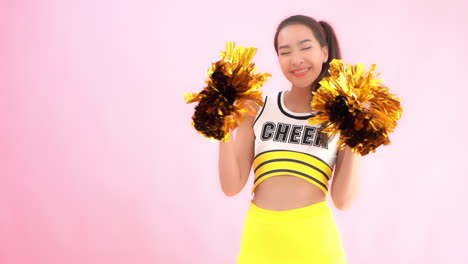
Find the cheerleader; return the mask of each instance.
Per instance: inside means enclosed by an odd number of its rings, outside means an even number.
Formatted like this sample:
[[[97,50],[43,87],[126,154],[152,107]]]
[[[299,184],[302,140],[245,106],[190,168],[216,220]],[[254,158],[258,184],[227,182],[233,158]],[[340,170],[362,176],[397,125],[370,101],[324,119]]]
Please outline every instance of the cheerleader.
[[[240,192],[247,183],[251,170],[254,170],[254,185],[251,191],[253,195],[245,220],[238,260],[238,264],[273,264],[277,263],[300,264],[318,263],[323,264],[338,264],[347,263],[339,232],[326,198],[329,192],[334,206],[340,210],[350,208],[359,191],[359,173],[360,155],[355,153],[347,146],[342,150],[338,150],[337,142],[340,135],[336,134],[329,137],[321,131],[320,125],[310,125],[308,119],[318,114],[311,106],[313,94],[320,86],[319,81],[329,75],[328,70],[333,59],[341,59],[340,50],[334,30],[327,22],[317,21],[311,17],[296,15],[283,20],[278,26],[274,39],[274,45],[282,72],[292,85],[278,93],[264,97],[263,106],[258,109],[256,116],[246,116],[235,130],[229,132],[229,141],[219,143],[219,174],[221,187],[226,196],[233,196]]]

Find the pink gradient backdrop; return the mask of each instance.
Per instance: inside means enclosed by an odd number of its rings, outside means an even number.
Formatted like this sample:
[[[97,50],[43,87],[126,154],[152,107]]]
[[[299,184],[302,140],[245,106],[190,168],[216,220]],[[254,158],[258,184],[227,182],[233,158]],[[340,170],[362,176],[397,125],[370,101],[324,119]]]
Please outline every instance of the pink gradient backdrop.
[[[301,0],[263,2],[247,1],[195,1],[191,3],[149,1],[0,1],[0,264],[149,263],[236,263],[245,213],[250,199],[251,178],[242,193],[232,198],[224,196],[219,186],[217,171],[217,144],[204,139],[190,125],[194,105],[185,105],[182,93],[199,91],[204,85],[207,70],[227,41],[259,48],[255,60],[260,72],[269,72],[274,75],[262,90],[267,94],[288,88],[277,63],[272,41],[275,28],[282,19],[292,14],[301,13],[330,21],[336,29],[346,62],[377,63],[377,68],[393,92],[403,98],[404,114],[392,138],[393,143],[362,159],[362,193],[353,208],[346,211],[334,210],[350,263],[462,263],[468,259],[467,174],[466,149],[467,145],[465,72],[468,21],[466,1],[311,1]]]

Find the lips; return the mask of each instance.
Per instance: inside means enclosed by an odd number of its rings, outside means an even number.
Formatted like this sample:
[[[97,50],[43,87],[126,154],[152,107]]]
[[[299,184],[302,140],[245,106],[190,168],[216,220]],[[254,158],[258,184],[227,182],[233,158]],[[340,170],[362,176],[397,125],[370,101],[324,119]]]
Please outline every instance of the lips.
[[[311,67],[304,67],[306,68],[301,68],[292,70],[292,72],[295,76],[300,77],[304,76],[305,75],[310,71]]]

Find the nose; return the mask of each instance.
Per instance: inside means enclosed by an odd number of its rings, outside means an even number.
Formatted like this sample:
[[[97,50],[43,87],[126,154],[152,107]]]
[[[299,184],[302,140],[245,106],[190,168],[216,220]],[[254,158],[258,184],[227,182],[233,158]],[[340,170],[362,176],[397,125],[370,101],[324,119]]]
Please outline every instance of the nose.
[[[303,57],[300,53],[296,52],[295,51],[292,55],[292,64],[295,65],[300,65],[304,61]]]

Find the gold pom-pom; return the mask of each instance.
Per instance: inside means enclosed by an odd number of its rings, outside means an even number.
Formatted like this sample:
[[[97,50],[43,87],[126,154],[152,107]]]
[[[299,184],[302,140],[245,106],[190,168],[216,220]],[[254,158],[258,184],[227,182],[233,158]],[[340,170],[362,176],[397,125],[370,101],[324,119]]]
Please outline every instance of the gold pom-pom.
[[[339,132],[340,138],[337,144],[339,145],[338,149],[343,149],[347,144],[355,152],[363,156],[375,151],[375,149],[381,145],[388,145],[390,142],[388,134],[393,131],[397,124],[397,120],[401,117],[402,111],[400,104],[400,99],[394,95],[389,93],[389,89],[380,83],[383,81],[375,78],[380,74],[374,75],[376,66],[374,63],[368,73],[362,64],[344,66],[343,61],[335,59],[330,62],[329,76],[320,81],[321,86],[315,93],[311,105],[314,110],[318,111],[318,115],[309,119],[309,124],[322,124],[323,131],[330,135]]]
[[[229,130],[235,129],[245,114],[256,115],[256,109],[250,104],[253,102],[259,106],[263,106],[262,93],[259,89],[271,74],[266,73],[262,74],[255,74],[256,69],[255,64],[251,62],[256,52],[256,48],[251,47],[247,48],[237,46],[232,42],[227,42],[225,51],[221,53],[221,60],[213,63],[207,74],[209,78],[206,82],[207,86],[199,93],[185,93],[184,98],[187,103],[199,102],[195,108],[195,112],[192,118],[192,124],[196,130],[207,138],[224,141],[229,141]]]

